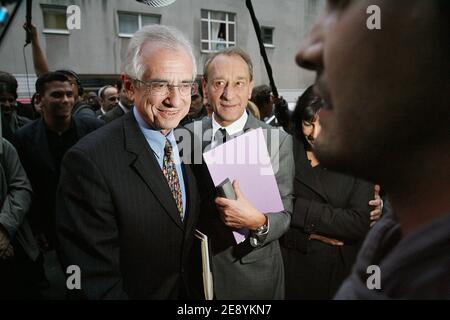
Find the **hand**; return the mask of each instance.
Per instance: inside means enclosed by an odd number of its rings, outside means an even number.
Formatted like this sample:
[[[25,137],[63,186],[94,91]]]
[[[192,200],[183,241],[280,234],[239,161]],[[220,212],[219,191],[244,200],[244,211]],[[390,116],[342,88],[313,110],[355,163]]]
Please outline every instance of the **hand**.
[[[344,242],[335,239],[329,238],[319,235],[315,234],[311,234],[309,238],[309,240],[315,240],[323,242],[323,243],[335,246],[344,246]]]
[[[0,225],[0,256],[2,256],[8,248],[10,244],[10,239],[9,235],[2,225]]]
[[[38,38],[38,36],[37,29],[35,25],[31,23],[30,25],[27,25],[27,23],[24,23],[23,28],[26,30],[24,31],[30,32],[31,36],[31,38],[33,41]]]
[[[10,259],[14,257],[14,250],[12,245],[10,244],[9,243],[8,247],[0,256],[1,259],[6,260]]]
[[[380,190],[380,186],[379,185],[375,185],[374,190],[374,200],[369,201],[369,205],[374,207],[374,210],[370,212],[370,220],[372,221],[370,226],[373,227],[377,221],[381,218],[383,206],[383,202],[379,194]]]
[[[224,198],[216,198],[215,202],[221,216],[221,220],[229,227],[239,229],[246,228],[252,230],[254,230],[266,223],[267,217],[262,213],[255,209],[249,201],[245,197],[240,190],[238,182],[234,180],[233,187],[237,197],[237,200],[231,200]]]

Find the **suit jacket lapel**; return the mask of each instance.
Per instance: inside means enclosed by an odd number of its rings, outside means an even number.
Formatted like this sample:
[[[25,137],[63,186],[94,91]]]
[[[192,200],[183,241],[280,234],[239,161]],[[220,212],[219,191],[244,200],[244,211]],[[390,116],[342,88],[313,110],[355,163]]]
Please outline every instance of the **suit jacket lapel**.
[[[259,124],[257,119],[250,113],[248,113],[248,118],[246,123],[244,127],[244,132],[245,132],[251,129],[256,129],[260,127],[260,124]]]
[[[130,112],[123,118],[124,126],[125,146],[126,150],[136,155],[135,159],[130,164],[135,170],[137,174],[141,177],[153,193],[161,205],[178,226],[182,229],[184,229],[175,201],[172,196],[169,186],[155,157],[145,138],[140,130],[132,112]]]
[[[212,120],[209,118],[205,118],[202,122],[202,133],[203,137],[201,137],[202,145],[202,151],[204,152],[209,151],[212,140]]]

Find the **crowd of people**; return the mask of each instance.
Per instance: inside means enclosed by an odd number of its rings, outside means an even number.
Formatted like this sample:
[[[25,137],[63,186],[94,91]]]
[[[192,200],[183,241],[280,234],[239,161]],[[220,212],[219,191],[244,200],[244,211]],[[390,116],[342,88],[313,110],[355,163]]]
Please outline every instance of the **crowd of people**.
[[[30,26],[37,79],[31,109],[17,103],[17,81],[12,74],[0,72],[1,138],[0,153],[0,298],[6,299],[205,299],[199,250],[194,236],[197,229],[209,237],[214,299],[292,300],[303,299],[450,299],[450,164],[448,65],[448,2],[440,0],[424,1],[378,1],[384,14],[384,30],[366,30],[364,14],[368,1],[330,3],[302,44],[296,58],[298,66],[317,72],[317,81],[300,96],[293,113],[282,98],[273,96],[270,86],[254,84],[252,58],[239,47],[223,48],[207,57],[200,82],[197,76],[197,64],[191,44],[180,31],[170,26],[152,25],[139,29],[131,39],[123,63],[123,73],[116,83],[104,86],[96,92],[83,93],[82,81],[76,72],[66,69],[50,71],[40,48],[35,27]],[[202,154],[255,129],[262,129],[283,209],[276,212],[261,212],[240,188],[239,181],[233,181],[234,199],[220,197]],[[71,266],[79,267],[81,288],[66,287],[66,269]],[[371,265],[381,269],[381,287],[368,286]],[[248,230],[242,242],[237,242],[232,232],[238,230]]]

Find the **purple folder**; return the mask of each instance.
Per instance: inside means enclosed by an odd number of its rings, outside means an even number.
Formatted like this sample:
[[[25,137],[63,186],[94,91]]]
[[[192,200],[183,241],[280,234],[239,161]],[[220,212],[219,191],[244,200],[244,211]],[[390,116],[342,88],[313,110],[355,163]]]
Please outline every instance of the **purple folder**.
[[[236,179],[239,183],[241,191],[254,207],[263,213],[279,212],[284,210],[278,187],[268,152],[266,141],[263,134],[263,130],[260,128],[248,132],[229,141],[203,154],[204,159],[206,163],[215,186],[217,186],[227,178],[232,182]],[[249,230],[243,229],[237,231],[233,231],[235,239],[238,244],[245,240]]]

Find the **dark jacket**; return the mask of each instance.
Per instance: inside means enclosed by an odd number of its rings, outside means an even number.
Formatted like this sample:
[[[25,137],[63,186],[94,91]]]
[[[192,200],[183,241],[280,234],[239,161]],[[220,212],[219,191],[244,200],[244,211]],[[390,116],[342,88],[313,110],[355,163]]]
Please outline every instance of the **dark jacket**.
[[[55,199],[56,189],[59,177],[58,174],[60,168],[56,168],[50,153],[45,125],[42,119],[37,119],[17,131],[13,140],[23,166],[31,183],[34,193],[33,192],[32,206],[28,217],[34,234],[44,234],[53,245],[55,240],[54,222],[55,208]],[[98,121],[87,118],[80,119],[76,117],[73,117],[78,139],[79,139],[99,127]]]
[[[102,116],[101,114],[99,119],[105,121],[103,122],[108,123],[118,118],[119,118],[125,114],[121,107],[117,105],[112,109],[107,112],[103,115]]]
[[[199,211],[198,193],[194,176],[188,165],[183,165],[184,180],[186,188],[187,202],[186,206],[187,218],[182,221],[165,177],[132,112],[131,112],[83,139],[67,153],[63,162],[57,200],[57,229],[60,242],[60,257],[64,266],[77,265],[82,269],[82,289],[78,293],[81,298],[96,299],[179,299],[189,288],[187,270],[189,265],[188,254],[192,245],[195,226],[197,222]]]
[[[370,224],[370,209],[368,202],[373,199],[374,193],[373,185],[353,177],[330,171],[320,167],[313,169],[306,155],[305,148],[299,140],[294,139],[294,154],[296,169],[294,185],[295,193],[294,211],[290,228],[282,240],[286,275],[286,299],[331,299],[341,283],[350,272],[361,244],[369,230]],[[309,240],[311,233],[342,241],[345,245],[341,247],[331,245],[315,240]]]
[[[399,223],[391,211],[382,217],[368,235],[360,251],[351,276],[347,278],[337,293],[334,299],[355,299],[374,300],[397,299],[428,299],[432,300],[443,299],[450,300],[450,213],[424,226],[408,236],[403,238]],[[379,288],[371,287],[376,284],[376,276],[379,276]],[[373,269],[368,269],[369,265],[379,267],[379,273]]]

